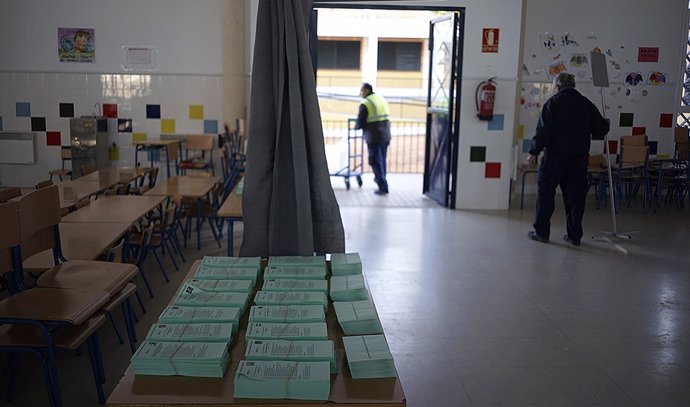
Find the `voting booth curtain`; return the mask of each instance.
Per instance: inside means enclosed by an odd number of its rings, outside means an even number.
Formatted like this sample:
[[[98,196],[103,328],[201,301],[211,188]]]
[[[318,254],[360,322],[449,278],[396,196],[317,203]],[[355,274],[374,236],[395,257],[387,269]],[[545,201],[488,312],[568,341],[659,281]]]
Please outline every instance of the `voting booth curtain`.
[[[325,154],[322,128],[308,41],[308,27],[312,4],[312,0],[261,0],[259,4],[252,74],[250,124],[251,128],[247,146],[247,162],[243,200],[244,235],[240,256],[309,255],[315,253],[344,252],[344,234],[339,208],[332,189]]]

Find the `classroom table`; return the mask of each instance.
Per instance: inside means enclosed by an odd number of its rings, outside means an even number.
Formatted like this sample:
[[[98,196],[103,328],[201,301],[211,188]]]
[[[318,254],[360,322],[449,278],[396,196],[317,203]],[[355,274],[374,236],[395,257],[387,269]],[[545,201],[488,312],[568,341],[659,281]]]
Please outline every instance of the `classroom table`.
[[[103,183],[97,182],[90,182],[64,181],[56,184],[58,188],[60,200],[60,205],[61,209],[66,209],[71,207],[81,200],[98,194],[109,188],[109,186]]]
[[[76,182],[96,182],[105,187],[105,189],[118,184],[127,184],[133,181],[150,170],[149,168],[119,167],[107,167],[93,172],[73,180]]]
[[[242,196],[237,194],[237,189],[241,182],[238,182],[234,187],[229,195],[218,210],[216,215],[228,222],[227,237],[227,256],[233,256],[234,244],[233,240],[234,238],[233,234],[234,230],[234,221],[243,221],[242,202]]]
[[[280,407],[312,407],[323,403],[336,407],[342,406],[353,407],[406,407],[406,400],[399,378],[369,379],[352,379],[344,357],[344,349],[342,341],[343,333],[337,321],[333,307],[329,304],[327,319],[329,339],[334,340],[338,367],[338,373],[331,376],[331,385],[330,396],[328,402],[318,401],[251,399],[234,399],[234,376],[240,362],[244,357],[246,346],[245,335],[248,322],[248,310],[241,319],[238,334],[232,337],[230,363],[223,378],[204,378],[173,376],[155,376],[135,375],[130,364],[105,404],[116,407],[151,406],[175,406]],[[185,278],[191,278],[201,261],[196,260]],[[261,285],[261,279],[256,285]]]
[[[105,251],[116,243],[120,238],[126,234],[131,225],[130,223],[108,223],[93,222],[89,223],[61,223],[59,227],[62,252],[64,256],[67,260],[95,260]],[[27,259],[23,263],[23,267],[26,271],[35,270],[43,270],[51,268],[55,265],[53,257],[53,250],[49,249],[34,255]]]
[[[163,196],[156,196],[146,195],[142,196],[128,195],[103,196],[88,205],[63,217],[60,223],[121,223],[132,224],[163,203],[166,198]]]
[[[167,177],[170,178],[170,154],[167,153],[169,146],[177,145],[178,152],[181,156],[181,145],[184,140],[182,139],[169,139],[165,140],[146,140],[134,141],[133,144],[135,147],[135,166],[139,167],[138,154],[140,150],[144,150],[149,151],[150,162],[152,168],[154,164],[153,156],[150,152],[156,150],[166,150],[166,161]]]
[[[201,224],[201,202],[202,198],[206,197],[209,193],[221,179],[218,177],[176,176],[157,183],[155,187],[146,192],[144,196],[149,196],[153,195],[160,196],[167,196],[175,199],[188,198],[196,199],[197,203],[197,245],[200,250],[201,246],[200,232]]]

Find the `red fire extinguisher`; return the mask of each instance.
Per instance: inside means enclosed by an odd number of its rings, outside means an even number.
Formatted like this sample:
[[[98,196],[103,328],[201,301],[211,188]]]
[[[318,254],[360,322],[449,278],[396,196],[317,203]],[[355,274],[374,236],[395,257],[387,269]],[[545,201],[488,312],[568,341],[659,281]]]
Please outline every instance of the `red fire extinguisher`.
[[[496,84],[493,80],[497,78],[493,77],[480,83],[477,88],[475,93],[477,116],[480,120],[488,121],[492,120],[493,116],[494,105],[496,89]]]

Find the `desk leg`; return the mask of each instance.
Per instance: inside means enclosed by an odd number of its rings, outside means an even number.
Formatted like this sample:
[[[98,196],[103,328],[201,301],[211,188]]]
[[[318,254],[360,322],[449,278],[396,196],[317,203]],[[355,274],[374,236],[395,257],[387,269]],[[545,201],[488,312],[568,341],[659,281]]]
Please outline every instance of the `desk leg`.
[[[201,221],[201,199],[197,197],[197,245],[199,250],[201,247],[200,241]]]
[[[137,168],[139,167],[138,156],[139,150],[140,150],[138,145],[136,146],[135,147],[135,168]]]
[[[227,252],[227,256],[229,257],[233,257],[234,249],[233,234],[234,224],[234,220],[230,219],[227,219],[228,224],[227,233],[227,245],[228,243]]]
[[[521,211],[524,207],[524,196],[525,182],[525,178],[528,172],[527,171],[523,171],[522,177],[521,188],[520,207]]]

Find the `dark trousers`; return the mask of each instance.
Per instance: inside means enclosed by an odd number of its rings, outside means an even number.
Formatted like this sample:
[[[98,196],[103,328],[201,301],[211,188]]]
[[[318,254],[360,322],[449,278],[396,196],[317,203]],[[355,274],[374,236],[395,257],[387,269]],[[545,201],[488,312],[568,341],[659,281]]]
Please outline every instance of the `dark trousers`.
[[[384,142],[367,142],[368,150],[368,161],[373,171],[375,176],[374,180],[378,186],[379,190],[386,192],[388,192],[388,184],[386,178],[386,163],[387,151],[390,141]]]
[[[561,187],[566,215],[566,226],[568,236],[574,241],[580,241],[583,235],[582,222],[585,206],[588,182],[587,177],[587,171],[588,155],[565,155],[545,153],[538,170],[538,192],[536,208],[536,214],[533,226],[537,234],[542,237],[549,238],[550,234],[550,220],[555,208],[555,194],[557,185]]]

